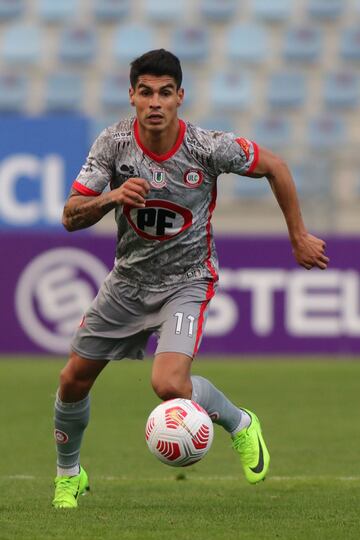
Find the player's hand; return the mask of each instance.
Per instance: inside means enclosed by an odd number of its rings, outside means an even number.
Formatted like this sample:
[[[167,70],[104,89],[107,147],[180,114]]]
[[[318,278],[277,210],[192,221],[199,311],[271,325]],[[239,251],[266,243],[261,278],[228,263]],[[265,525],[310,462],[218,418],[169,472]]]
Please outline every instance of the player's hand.
[[[146,197],[150,190],[150,185],[148,181],[142,178],[134,177],[127,180],[118,188],[117,188],[111,192],[111,197],[113,201],[120,205],[128,205],[132,207],[139,208],[145,207]]]
[[[310,234],[306,233],[301,239],[293,243],[293,250],[294,256],[299,265],[309,270],[315,267],[319,268],[323,270],[326,269],[330,260],[325,254],[326,245],[324,241]]]

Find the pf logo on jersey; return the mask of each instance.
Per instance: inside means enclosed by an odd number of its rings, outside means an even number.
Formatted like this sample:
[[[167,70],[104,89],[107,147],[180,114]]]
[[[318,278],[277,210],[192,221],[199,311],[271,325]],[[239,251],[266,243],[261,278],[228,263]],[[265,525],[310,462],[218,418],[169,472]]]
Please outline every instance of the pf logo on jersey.
[[[184,182],[187,187],[191,188],[195,188],[201,185],[201,184],[203,180],[203,174],[201,170],[195,169],[188,169],[184,174]]]
[[[167,200],[155,199],[153,200],[146,200],[146,208],[132,208],[129,206],[124,206],[124,213],[130,225],[139,236],[148,240],[154,240],[163,241],[174,237],[181,233],[192,225],[192,214],[190,210]]]

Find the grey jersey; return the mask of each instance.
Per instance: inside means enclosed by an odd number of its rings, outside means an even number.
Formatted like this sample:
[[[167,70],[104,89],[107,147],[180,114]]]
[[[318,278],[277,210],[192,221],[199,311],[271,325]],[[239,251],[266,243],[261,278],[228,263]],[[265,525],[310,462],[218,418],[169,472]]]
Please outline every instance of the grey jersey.
[[[136,118],[124,119],[105,129],[94,142],[86,161],[73,185],[76,190],[85,195],[100,195],[108,185],[112,189],[119,187],[130,177],[140,177],[149,181],[151,187],[145,208],[118,207],[115,211],[118,233],[116,253],[116,271],[127,281],[140,284],[147,290],[165,290],[179,282],[204,278],[217,280],[218,262],[212,233],[211,218],[216,202],[216,178],[222,173],[249,174],[256,166],[258,151],[256,144],[243,138],[237,138],[234,134],[205,130],[180,120],[179,136],[174,146],[166,155],[158,156],[144,147],[139,138]]]

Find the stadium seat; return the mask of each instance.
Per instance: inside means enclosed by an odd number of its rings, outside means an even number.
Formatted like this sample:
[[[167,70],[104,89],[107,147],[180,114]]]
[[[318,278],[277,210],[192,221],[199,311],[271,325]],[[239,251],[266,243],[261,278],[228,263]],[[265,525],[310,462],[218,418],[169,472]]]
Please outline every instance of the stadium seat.
[[[68,27],[63,29],[60,35],[59,50],[59,56],[62,61],[66,62],[83,63],[90,63],[94,58],[96,50],[96,38],[94,30],[92,28],[76,26],[78,27]]]
[[[118,21],[124,18],[129,14],[130,6],[130,0],[93,0],[93,6],[94,14],[97,20],[101,22],[109,22]]]
[[[293,108],[299,108],[304,104],[306,97],[306,82],[305,77],[301,72],[285,71],[278,72],[275,72],[270,74],[268,82],[267,95],[267,100],[270,106],[274,107]]]
[[[72,73],[62,72],[51,74],[47,77],[45,91],[45,106],[48,111],[61,112],[70,112],[80,110],[84,100],[83,95],[83,81],[80,75]]]
[[[272,116],[262,117],[255,120],[253,128],[253,138],[258,144],[263,145],[271,149],[280,149],[292,144],[291,127],[290,121],[287,119],[278,115],[270,115]]]
[[[312,63],[318,61],[320,55],[322,43],[322,35],[320,29],[316,27],[311,27],[307,25],[291,28],[286,31],[283,50],[285,58],[289,61],[299,61]]]
[[[102,82],[101,97],[101,103],[103,110],[108,111],[117,110],[130,107],[129,100],[129,88],[130,84],[128,75],[118,73],[116,74],[112,74],[105,76]]]
[[[179,57],[181,61],[190,62],[201,62],[206,60],[209,54],[209,32],[207,28],[193,27],[178,27],[173,33],[171,39],[171,45],[170,49]]]
[[[269,22],[274,22],[283,21],[289,18],[294,4],[293,0],[253,0],[253,12],[255,17],[258,18],[263,19]]]
[[[359,25],[352,27],[343,29],[341,36],[340,53],[343,59],[350,60],[360,60],[360,26]]]
[[[204,118],[198,121],[197,125],[204,129],[216,131],[231,132],[235,133],[236,129],[232,118],[223,115],[215,116],[208,115]]]
[[[4,20],[13,18],[17,17],[21,15],[24,9],[24,4],[25,4],[24,0],[0,0],[0,20],[4,19]]]
[[[62,0],[57,2],[53,0],[38,0],[38,14],[40,18],[46,22],[51,23],[63,22],[64,21],[73,20],[77,17],[78,13],[79,4],[79,0]]]
[[[331,20],[336,19],[343,13],[344,5],[344,0],[308,0],[308,4],[307,8],[308,12],[311,17],[315,17],[319,19]]]
[[[226,53],[231,60],[237,60],[249,63],[259,63],[266,60],[269,47],[267,31],[263,26],[256,24],[245,23],[230,27],[226,39]]]
[[[4,30],[3,37],[2,58],[3,56],[4,61],[10,64],[26,64],[31,65],[39,62],[41,53],[41,38],[42,38],[39,27],[27,25],[14,25]]]
[[[222,0],[220,3],[219,0],[202,0],[200,7],[201,14],[206,18],[213,21],[227,21],[235,15],[237,7],[237,0]]]
[[[307,130],[307,139],[312,149],[316,151],[336,149],[342,148],[347,141],[347,139],[344,120],[341,117],[330,114],[327,115],[323,114],[320,116],[309,120]]]
[[[15,73],[0,74],[0,113],[17,112],[22,112],[26,107],[28,88],[28,79],[23,74]]]
[[[210,99],[212,107],[216,110],[230,111],[242,110],[246,109],[250,104],[252,95],[252,84],[249,76],[243,72],[242,73],[226,72],[219,71],[212,76],[210,86]]]
[[[327,74],[324,83],[323,95],[326,106],[330,108],[336,107],[341,108],[353,108],[358,106],[359,102],[359,76],[352,71],[343,71],[341,72]]]
[[[155,48],[154,30],[147,26],[133,25],[126,25],[118,27],[114,35],[113,49],[114,51],[115,59],[119,62],[127,64],[134,59],[147,51]]]
[[[185,8],[184,0],[178,0],[175,2],[170,2],[167,0],[146,0],[145,5],[145,13],[148,19],[152,22],[169,22],[176,21],[180,19],[184,12]]]

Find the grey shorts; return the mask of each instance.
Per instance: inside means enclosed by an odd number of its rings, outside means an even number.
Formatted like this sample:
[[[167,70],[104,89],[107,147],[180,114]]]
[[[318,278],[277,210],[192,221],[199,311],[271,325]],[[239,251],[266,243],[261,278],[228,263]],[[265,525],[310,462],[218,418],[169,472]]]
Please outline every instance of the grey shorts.
[[[215,292],[216,285],[213,281],[205,279],[180,284],[164,292],[150,292],[135,285],[130,285],[112,272],[107,277],[87,312],[72,341],[72,349],[82,357],[97,360],[119,360],[123,358],[143,359],[145,346],[151,334],[156,334],[158,341],[155,354],[162,352],[178,352],[192,357],[197,353],[205,326],[206,314],[209,303]]]

